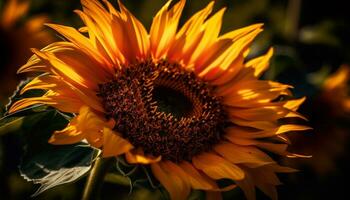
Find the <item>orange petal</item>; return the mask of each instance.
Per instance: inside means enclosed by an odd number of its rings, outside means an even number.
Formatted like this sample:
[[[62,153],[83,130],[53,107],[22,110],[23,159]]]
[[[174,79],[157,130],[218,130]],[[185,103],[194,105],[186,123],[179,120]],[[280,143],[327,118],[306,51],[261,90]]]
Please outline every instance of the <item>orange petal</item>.
[[[288,144],[278,143],[262,142],[257,140],[247,139],[237,137],[227,136],[226,138],[235,144],[246,146],[254,145],[265,150],[281,155],[288,156],[286,155],[294,156],[292,155],[296,156],[296,154],[292,154],[288,152],[287,151]]]
[[[234,180],[242,180],[244,177],[244,172],[237,166],[232,163],[231,163],[223,158],[212,153],[203,153],[199,155],[194,157],[193,157],[192,161],[194,165],[196,168],[201,170],[210,177],[214,179],[219,179],[228,178]]]
[[[294,111],[296,111],[299,107],[306,99],[306,97],[303,97],[303,98],[291,100],[285,101],[287,102],[283,105],[284,107]]]
[[[50,71],[48,67],[44,65],[44,64],[38,56],[34,54],[29,59],[26,64],[22,66],[18,69],[17,73],[32,72],[30,71],[41,72],[48,72]],[[53,53],[63,52],[65,51],[74,49],[74,44],[73,44],[69,42],[55,42],[43,48],[41,51],[45,51]]]
[[[153,58],[157,60],[158,59],[165,57],[168,50],[172,43],[175,38],[176,33],[180,17],[186,1],[182,0],[168,10],[169,4],[170,6],[171,1],[168,1],[160,10],[156,15],[153,20],[150,31],[150,38],[152,54]]]
[[[161,183],[166,189],[169,193],[171,199],[174,200],[186,200],[190,192],[190,185],[173,172],[168,169],[167,169],[159,162],[157,163],[155,163],[151,164],[151,169],[154,175]]]
[[[71,27],[61,25],[51,24],[46,24],[46,25],[55,30],[66,38],[84,52],[92,58],[95,58],[102,66],[106,66],[106,67],[111,65],[106,58],[103,57],[92,44],[90,40],[84,36],[75,29]]]
[[[258,131],[249,129],[244,129],[246,128],[236,126],[234,127],[230,127],[225,130],[227,137],[237,137],[251,139],[270,137],[272,137],[278,135],[284,134],[288,132],[295,131],[299,131],[310,130],[311,128],[307,126],[290,124],[285,124],[287,125],[282,125],[276,128],[262,131]]]
[[[274,121],[251,121],[245,120],[238,118],[234,117],[230,117],[230,120],[235,124],[240,126],[244,126],[259,129],[264,130],[277,128],[278,126],[276,122]]]
[[[115,132],[112,130],[108,128],[104,128],[103,131],[103,157],[107,157],[118,156],[125,153],[129,152],[133,147],[128,141],[124,139]]]
[[[176,35],[176,38],[168,53],[168,58],[172,61],[176,61],[178,62],[185,59],[184,58],[185,56],[189,57],[194,50],[197,46],[201,40],[203,36],[203,32],[201,28],[202,27],[205,20],[209,15],[211,12],[213,8],[214,2],[210,2],[205,8],[199,11],[192,16],[182,27]]]
[[[246,108],[237,108],[227,109],[228,114],[232,116],[252,121],[264,121],[262,120],[270,121],[274,121],[284,117],[289,113],[289,110],[285,109],[282,108],[284,107],[276,106],[262,106],[264,107]]]
[[[84,139],[85,136],[83,132],[79,131],[77,128],[77,124],[78,122],[77,117],[74,117],[67,126],[67,127],[60,131],[55,131],[54,133],[49,140],[49,143],[54,144],[60,145],[71,144],[77,143]]]
[[[135,149],[126,153],[125,157],[128,163],[133,164],[149,164],[158,162],[161,160],[161,156],[155,157],[154,157],[150,155],[145,155],[142,149],[138,148],[139,149]]]
[[[186,161],[184,161],[179,164],[180,168],[181,167],[188,177],[190,181],[191,185],[192,188],[197,189],[205,190],[218,189],[216,183],[206,175],[194,168],[193,165]]]
[[[118,15],[113,15],[112,24],[113,22],[112,30],[114,39],[117,43],[118,47],[123,53],[129,62],[134,62],[137,60],[144,60],[148,57],[149,53],[150,43],[147,32],[143,25],[132,15],[120,1],[118,1],[119,7],[121,11]]]
[[[38,104],[43,104],[51,106],[56,108],[64,112],[77,113],[78,113],[80,108],[83,104],[79,99],[73,96],[62,94],[56,93],[52,91],[48,91],[46,94],[41,97],[34,97],[22,99],[14,103],[9,110],[9,113],[13,113],[30,106]]]
[[[260,77],[264,71],[266,71],[269,65],[269,62],[272,56],[274,51],[273,48],[270,48],[266,54],[260,57],[253,59],[246,63],[246,66],[254,68],[254,76],[256,77]]]
[[[221,29],[223,15],[226,9],[225,7],[214,14],[207,20],[205,22],[201,28],[202,28],[203,32],[201,39],[198,43],[198,44],[194,50],[190,55],[189,61],[187,62],[191,63],[197,60],[197,59],[202,60],[199,55],[206,54],[206,50],[211,49],[207,47],[209,47],[216,41]]]
[[[213,58],[207,57],[205,53],[203,58],[199,57],[199,64],[197,61],[196,66],[197,66],[196,71],[200,77],[204,77],[206,81],[207,80],[214,80],[220,78],[220,76],[225,74],[225,73],[236,59],[242,59],[245,51],[249,45],[258,34],[263,30],[257,29],[236,41],[231,44],[226,50],[219,55]],[[218,71],[215,73],[208,73],[217,67]],[[232,77],[229,78],[225,77],[226,80],[232,79]],[[219,81],[219,83],[224,83],[227,81]]]
[[[248,171],[244,170],[246,176],[243,180],[237,181],[237,184],[243,191],[247,200],[255,200],[256,198],[256,193],[254,181],[254,177],[252,177],[252,176]]]
[[[214,147],[215,151],[229,161],[235,164],[239,164],[243,163],[247,164],[251,167],[257,167],[273,163],[275,162],[266,154],[260,150],[252,146],[241,146],[226,142],[222,142],[224,143],[219,144]]]
[[[230,32],[226,33],[221,36],[220,35],[220,39],[229,39],[234,41],[239,39],[251,32],[258,29],[261,29],[263,25],[262,23],[257,23],[259,24],[255,24],[241,28],[234,30]]]
[[[98,148],[102,146],[103,142],[103,129],[110,126],[109,122],[105,121],[100,117],[95,114],[88,106],[82,106],[79,111],[79,114],[71,120],[70,124],[64,130],[55,132],[52,139],[49,139],[53,142],[55,141],[54,139],[65,135],[72,136],[78,136],[84,138],[82,139],[87,139],[88,142],[93,146]],[[57,142],[59,142],[58,139]]]

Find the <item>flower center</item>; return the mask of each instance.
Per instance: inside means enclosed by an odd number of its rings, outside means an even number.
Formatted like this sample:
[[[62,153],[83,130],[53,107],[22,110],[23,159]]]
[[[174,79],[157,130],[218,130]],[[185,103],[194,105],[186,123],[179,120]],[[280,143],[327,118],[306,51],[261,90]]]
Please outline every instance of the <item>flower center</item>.
[[[132,65],[125,67],[117,72],[115,79],[100,85],[98,96],[102,98],[107,118],[113,118],[116,122],[115,130],[119,132],[126,138],[136,147],[141,147],[146,153],[155,156],[161,155],[163,159],[170,160],[176,162],[183,160],[191,160],[192,157],[204,151],[210,150],[213,144],[215,144],[219,141],[226,123],[224,113],[218,97],[214,96],[212,92],[212,88],[205,82],[195,76],[193,72],[189,72],[185,70],[180,66],[176,64],[171,64],[165,61],[156,63],[150,62],[145,62]]]
[[[190,115],[192,110],[193,110],[193,104],[191,100],[182,93],[170,87],[162,86],[155,86],[153,90],[152,96],[155,101],[156,102],[157,102],[159,112],[163,112],[167,114],[170,114],[177,118],[185,117]]]

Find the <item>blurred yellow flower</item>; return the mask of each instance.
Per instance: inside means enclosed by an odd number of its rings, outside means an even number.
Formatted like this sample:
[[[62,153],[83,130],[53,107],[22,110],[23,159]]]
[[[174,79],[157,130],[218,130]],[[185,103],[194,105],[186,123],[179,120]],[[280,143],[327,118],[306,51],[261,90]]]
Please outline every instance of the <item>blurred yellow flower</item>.
[[[29,48],[34,47],[38,47],[40,48],[52,41],[51,38],[47,32],[43,31],[43,24],[48,20],[46,16],[43,15],[30,17],[31,18],[24,18],[25,17],[28,11],[30,5],[30,1],[23,1],[19,2],[16,0],[7,0],[0,11],[0,43],[3,50],[1,54],[1,59],[0,78],[2,81],[0,88],[0,102],[4,101],[7,96],[16,88],[19,78],[16,74],[17,69],[22,65],[23,65],[30,54]],[[20,21],[24,19],[24,22]]]
[[[349,87],[350,71],[350,67],[347,65],[342,65],[336,72],[328,77],[325,82],[322,89],[322,95],[321,97],[323,101],[328,102],[329,106],[331,106],[331,108],[330,109],[333,115],[343,115],[350,112],[350,104]]]
[[[337,71],[327,77],[323,84],[322,84],[320,93],[312,99],[308,108],[309,109],[311,124],[314,129],[314,134],[309,135],[307,134],[299,135],[295,134],[291,137],[295,148],[314,156],[310,159],[293,161],[289,160],[285,160],[285,163],[296,166],[305,164],[313,169],[317,174],[324,175],[336,169],[336,159],[344,152],[349,137],[347,129],[340,124],[344,123],[348,123],[349,118],[350,106],[349,90],[350,68],[348,65],[342,65]]]
[[[75,10],[86,25],[78,30],[71,27],[52,24],[48,25],[65,37],[67,41],[53,43],[41,50],[32,49],[34,54],[25,65],[20,68],[18,72],[46,72],[34,79],[23,88],[22,93],[35,88],[48,90],[44,96],[23,99],[14,103],[10,109],[12,113],[29,106],[40,103],[52,106],[62,111],[76,114],[64,130],[54,132],[49,142],[53,144],[70,144],[86,140],[93,146],[101,149],[103,157],[124,156],[130,164],[149,165],[154,175],[168,191],[171,199],[177,200],[186,199],[192,189],[206,190],[208,199],[220,199],[220,191],[230,190],[237,185],[242,188],[248,199],[255,199],[255,186],[273,199],[277,198],[276,185],[281,184],[275,173],[293,172],[296,170],[278,165],[266,152],[292,157],[300,156],[286,151],[289,141],[285,134],[289,132],[306,130],[310,127],[294,124],[280,124],[279,119],[290,117],[305,118],[296,112],[299,106],[305,99],[291,99],[291,86],[259,78],[269,65],[269,59],[274,54],[271,48],[265,55],[248,61],[246,57],[249,51],[249,47],[256,35],[262,31],[262,24],[256,24],[220,35],[224,8],[211,15],[214,2],[209,3],[205,8],[197,12],[178,30],[179,20],[186,1],[182,0],[170,7],[170,1],[164,5],[154,18],[149,33],[144,27],[120,2],[118,11],[106,0],[102,4],[96,0],[82,0],[83,11]],[[231,179],[231,185],[219,186],[216,180]]]

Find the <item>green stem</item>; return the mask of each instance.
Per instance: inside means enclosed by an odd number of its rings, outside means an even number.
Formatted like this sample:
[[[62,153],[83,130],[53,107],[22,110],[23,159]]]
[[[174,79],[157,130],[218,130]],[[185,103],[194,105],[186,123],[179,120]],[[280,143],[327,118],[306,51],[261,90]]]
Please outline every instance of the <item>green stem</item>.
[[[100,199],[100,191],[101,191],[104,180],[104,178],[109,168],[113,162],[114,158],[104,158],[98,157],[100,158],[97,158],[91,170],[85,186],[82,198],[82,200],[93,200]]]

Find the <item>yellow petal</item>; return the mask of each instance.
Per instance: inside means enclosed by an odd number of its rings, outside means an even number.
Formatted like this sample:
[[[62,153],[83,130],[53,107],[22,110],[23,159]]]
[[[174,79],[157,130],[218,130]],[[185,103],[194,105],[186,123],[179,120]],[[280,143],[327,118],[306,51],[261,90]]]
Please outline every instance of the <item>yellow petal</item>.
[[[114,39],[117,43],[119,48],[124,54],[128,59],[128,61],[133,62],[137,60],[144,60],[148,57],[149,53],[150,43],[147,32],[143,25],[132,15],[120,1],[118,1],[119,7],[121,11],[119,15],[113,15],[113,24],[112,28]]]
[[[54,144],[60,145],[71,144],[77,143],[84,139],[85,136],[83,132],[79,131],[77,128],[77,124],[78,122],[77,117],[74,117],[67,126],[67,127],[60,131],[55,131],[54,133],[49,140],[49,143]]]
[[[82,106],[79,112],[78,119],[78,130],[80,130],[85,133],[85,137],[89,143],[93,146],[98,148],[102,146],[103,142],[103,132],[104,128],[110,126],[109,122],[105,120],[103,116],[99,116],[95,113],[93,111],[90,107],[86,106]]]
[[[118,156],[125,153],[129,152],[133,147],[128,141],[124,139],[115,132],[108,128],[104,128],[103,131],[103,157],[107,157]]]
[[[126,153],[125,157],[128,163],[133,164],[149,164],[158,162],[161,160],[161,156],[156,157],[149,155],[145,155],[142,149],[138,148],[130,151]]]
[[[258,34],[263,30],[257,29],[236,41],[231,43],[233,44],[218,56],[211,58],[206,56],[208,53],[204,53],[202,59],[201,56],[196,64],[196,71],[200,77],[204,77],[206,81],[207,80],[214,80],[218,78],[226,72],[231,65],[237,59],[242,58],[245,51],[249,45]],[[209,73],[213,69],[218,68],[217,73]],[[229,78],[225,77],[226,81],[232,79],[233,77]],[[221,83],[225,83],[222,80]],[[207,48],[210,49],[212,48]]]
[[[64,112],[76,113],[80,110],[79,109],[83,104],[83,102],[76,98],[71,96],[62,94],[56,93],[52,91],[48,91],[46,94],[41,97],[34,97],[22,99],[14,103],[9,110],[9,113],[13,113],[30,106],[38,104],[43,104],[51,106],[56,108]]]
[[[196,168],[201,170],[210,177],[217,180],[217,179],[221,179],[228,178],[234,180],[242,180],[244,177],[244,173],[239,167],[219,156],[212,153],[203,153],[199,155],[192,158],[193,163]]]
[[[244,179],[239,181],[237,181],[237,184],[243,191],[247,200],[255,200],[256,198],[256,193],[254,181],[254,177],[252,177],[250,173],[245,170],[244,171],[246,175]]]
[[[58,86],[57,83],[58,77],[48,75],[46,76],[39,76],[35,78],[32,80],[21,89],[20,94],[22,94],[29,90],[36,89],[41,89],[46,90],[54,88]]]
[[[275,106],[264,106],[266,107],[248,108],[239,109],[237,108],[231,109],[227,109],[229,114],[229,115],[241,118],[247,120],[248,120],[255,121],[253,120],[260,121],[265,120],[270,121],[274,121],[286,116],[289,112],[287,109],[283,109],[283,107]]]
[[[274,51],[273,48],[270,48],[266,54],[260,57],[258,57],[247,62],[246,66],[254,68],[254,76],[256,77],[260,77],[265,70],[267,70],[268,66],[269,66],[269,62],[272,56]]]
[[[292,86],[279,83],[278,82],[261,80],[251,79],[247,81],[243,81],[230,85],[222,86],[218,87],[217,92],[218,95],[222,96],[226,96],[230,98],[239,98],[239,97],[248,99],[248,97],[252,98],[256,98],[258,97],[260,98],[265,95],[265,96],[269,96],[269,93],[276,92],[283,92],[288,89],[293,87]]]
[[[171,2],[170,0],[164,5],[156,15],[153,20],[150,31],[150,35],[151,49],[153,58],[157,60],[166,56],[167,51],[172,44],[172,43],[175,38],[176,33],[180,17],[186,1],[185,0],[181,0],[168,11],[168,8]]]
[[[263,166],[263,167],[251,169],[246,169],[253,179],[256,186],[268,196],[272,199],[276,200],[277,196],[276,185],[280,185],[281,183],[273,170],[274,169],[269,166]]]
[[[168,53],[168,58],[172,61],[178,61],[176,62],[182,61],[182,63],[184,58],[187,54],[187,60],[196,47],[197,47],[203,36],[203,32],[201,27],[203,26],[204,20],[208,17],[211,12],[213,8],[214,2],[210,2],[205,8],[199,11],[192,16],[182,27],[176,35],[176,38]]]
[[[240,28],[224,34],[225,35],[220,36],[220,39],[229,39],[234,41],[239,39],[251,32],[258,29],[261,29],[263,25],[262,23],[257,23],[259,24],[254,24],[246,27]]]
[[[291,156],[295,155],[288,152],[287,151],[288,144],[278,143],[262,142],[262,141],[247,139],[237,137],[227,136],[225,135],[227,139],[231,141],[233,143],[239,145],[247,146],[254,145],[260,148],[274,153],[277,154],[285,156],[289,155]]]
[[[62,140],[63,141],[72,141],[79,136],[81,140],[81,138],[85,139],[93,146],[97,148],[101,147],[103,143],[103,131],[105,127],[111,128],[112,123],[106,121],[101,117],[97,115],[87,106],[82,106],[79,111],[79,114],[73,118],[67,127],[61,131],[56,131],[50,141],[57,143],[61,142],[56,138],[60,139],[63,138]],[[72,140],[69,140],[69,138],[64,138],[62,136],[68,136],[73,137]]]
[[[249,129],[245,129],[241,127],[236,126],[234,127],[230,127],[225,130],[227,137],[238,137],[252,139],[260,138],[271,137],[293,131],[302,131],[309,130],[312,128],[307,126],[302,125],[286,124],[287,125],[282,125],[276,128],[266,130],[262,131],[251,130]]]
[[[230,117],[230,121],[231,121],[235,124],[240,126],[244,126],[259,129],[264,130],[277,128],[278,126],[276,122],[274,120],[273,122],[269,121],[251,121],[245,120],[238,118],[234,117]]]
[[[202,27],[203,31],[203,35],[202,35],[201,39],[195,49],[194,52],[192,52],[188,62],[191,63],[198,59],[203,60],[198,57],[202,54],[206,54],[206,50],[211,49],[209,48],[216,40],[220,32],[222,23],[222,18],[224,13],[226,9],[224,8],[223,8],[216,13],[205,22]]]
[[[77,46],[81,50],[91,57],[92,58],[96,59],[97,62],[101,64],[101,66],[105,66],[106,68],[110,68],[111,65],[106,58],[103,57],[99,52],[93,45],[89,39],[84,36],[75,29],[71,27],[61,25],[51,24],[46,24],[46,25],[55,30],[66,38],[71,42]]]
[[[116,45],[113,38],[111,28],[109,27],[106,29],[102,29],[107,27],[101,27],[99,23],[98,22],[93,21],[99,18],[93,18],[93,16],[89,16],[85,13],[79,10],[75,10],[75,14],[76,12],[80,17],[86,26],[90,36],[90,38],[94,38],[95,45],[97,48],[97,43],[101,44],[102,48],[99,49],[100,52],[103,52],[104,57],[109,59],[109,61],[115,65],[120,61],[124,61],[122,60],[124,59]]]
[[[183,181],[180,177],[173,172],[168,169],[167,169],[159,162],[160,163],[155,163],[151,164],[151,169],[154,175],[161,183],[166,189],[169,193],[171,199],[174,200],[186,200],[190,192],[190,186],[187,182]]]
[[[215,151],[229,161],[235,164],[240,164],[242,163],[247,164],[251,167],[257,167],[273,163],[275,162],[266,154],[260,150],[252,146],[241,146],[226,142],[222,142],[224,143],[219,144],[214,147]]]
[[[181,167],[188,177],[191,184],[191,187],[195,189],[206,190],[218,189],[216,183],[212,180],[206,175],[194,168],[193,165],[186,161],[184,161],[179,164],[180,168]]]
[[[53,72],[57,72],[60,76],[72,81],[73,82],[87,88],[91,88],[96,89],[97,87],[97,82],[94,82],[96,83],[91,82],[76,71],[74,67],[69,66],[65,63],[52,54],[48,52],[42,52],[35,49],[32,49],[33,53],[35,53],[41,59],[46,61],[53,67],[55,71]]]
[[[69,86],[71,90],[75,92],[78,97],[88,105],[99,111],[104,111],[100,103],[100,99],[95,94],[94,87],[96,91],[98,81],[90,81],[94,78],[88,78],[90,79],[85,78],[86,74],[87,73],[78,73],[75,68],[67,65],[56,57],[50,52],[43,52],[33,49],[33,53],[34,52],[41,58],[49,63],[53,67],[52,72],[57,75],[63,78]],[[89,77],[92,77],[93,73],[89,73]],[[82,74],[84,74],[83,78]]]
[[[50,71],[48,67],[44,65],[44,64],[38,56],[34,54],[29,59],[26,64],[22,66],[18,69],[17,73],[32,72],[32,71],[37,72],[48,72]],[[68,42],[55,42],[51,44],[40,50],[43,51],[47,51],[52,53],[63,52],[65,51],[74,49],[74,45],[72,43]]]
[[[292,100],[285,101],[287,102],[283,105],[284,107],[294,111],[296,111],[299,107],[306,99],[306,97],[303,97],[303,98]]]

